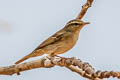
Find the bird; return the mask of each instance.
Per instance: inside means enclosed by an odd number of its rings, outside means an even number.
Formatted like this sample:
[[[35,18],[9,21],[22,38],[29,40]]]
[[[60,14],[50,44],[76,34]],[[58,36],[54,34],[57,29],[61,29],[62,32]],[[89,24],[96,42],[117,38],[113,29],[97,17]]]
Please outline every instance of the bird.
[[[70,20],[65,26],[65,27],[54,34],[44,41],[35,49],[29,54],[26,56],[22,58],[16,62],[15,63],[15,64],[19,64],[19,63],[23,62],[23,61],[33,57],[42,56],[44,54],[48,54],[48,56],[53,57],[59,55],[57,54],[62,54],[66,52],[72,48],[73,48],[73,47],[76,43],[78,39],[80,31],[86,24],[89,24],[89,22],[84,22],[80,19],[72,19],[74,20]]]

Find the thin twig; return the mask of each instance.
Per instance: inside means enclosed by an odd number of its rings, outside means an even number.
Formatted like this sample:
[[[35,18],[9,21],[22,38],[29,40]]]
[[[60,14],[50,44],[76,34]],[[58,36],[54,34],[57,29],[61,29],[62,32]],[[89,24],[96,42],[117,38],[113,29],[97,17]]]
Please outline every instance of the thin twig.
[[[93,0],[87,0],[87,1],[82,7],[82,9],[80,13],[79,14],[76,19],[82,19],[87,11],[90,6],[91,8],[91,6],[93,2]]]

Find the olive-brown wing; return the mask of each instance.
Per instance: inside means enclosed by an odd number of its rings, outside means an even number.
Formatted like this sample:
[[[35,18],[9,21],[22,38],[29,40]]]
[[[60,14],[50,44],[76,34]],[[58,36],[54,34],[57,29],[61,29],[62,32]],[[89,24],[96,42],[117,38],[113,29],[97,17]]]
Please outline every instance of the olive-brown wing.
[[[41,49],[42,48],[48,45],[53,44],[59,41],[63,38],[65,31],[61,30],[58,32],[57,32],[46,40],[38,46],[35,50]]]

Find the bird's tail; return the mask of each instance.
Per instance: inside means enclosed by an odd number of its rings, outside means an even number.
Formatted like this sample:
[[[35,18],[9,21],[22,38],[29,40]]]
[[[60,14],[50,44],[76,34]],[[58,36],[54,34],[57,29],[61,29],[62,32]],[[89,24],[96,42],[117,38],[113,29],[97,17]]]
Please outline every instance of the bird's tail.
[[[40,49],[41,50],[36,50],[26,56],[22,58],[16,62],[14,63],[17,64],[18,64],[29,58],[39,56],[43,55],[45,53],[44,50]]]
[[[26,56],[22,58],[16,62],[14,63],[17,64],[18,64],[26,60],[27,60],[27,59],[32,57],[32,54],[35,54],[33,53],[31,53]]]

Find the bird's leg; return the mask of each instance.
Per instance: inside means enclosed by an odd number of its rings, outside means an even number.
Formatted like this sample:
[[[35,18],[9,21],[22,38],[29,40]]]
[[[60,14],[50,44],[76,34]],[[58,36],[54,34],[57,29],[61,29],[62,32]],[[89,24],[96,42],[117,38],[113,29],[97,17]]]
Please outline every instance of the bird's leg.
[[[52,54],[48,54],[47,58],[50,59],[53,57],[54,57],[54,53],[50,53]]]
[[[60,57],[62,56],[55,55],[57,57],[64,58],[66,57]]]
[[[64,58],[66,57],[63,57],[56,55],[53,53],[52,53],[48,55],[48,58],[55,57]]]

